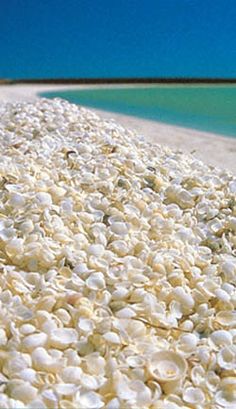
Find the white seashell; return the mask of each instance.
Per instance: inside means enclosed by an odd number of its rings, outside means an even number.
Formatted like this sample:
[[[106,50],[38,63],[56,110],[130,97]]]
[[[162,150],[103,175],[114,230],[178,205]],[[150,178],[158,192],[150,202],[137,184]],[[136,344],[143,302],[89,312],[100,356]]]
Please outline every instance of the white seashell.
[[[24,249],[23,244],[23,240],[18,238],[14,238],[9,241],[8,242],[5,249],[9,257],[13,257],[17,255],[21,255],[22,254]]]
[[[220,346],[227,346],[232,344],[233,338],[230,332],[225,330],[219,330],[215,331],[210,335],[210,339],[214,342],[215,345]]]
[[[18,193],[16,193],[12,192],[10,196],[9,203],[9,205],[15,208],[21,209],[20,208],[24,207],[26,201],[24,196],[22,194]]]
[[[132,318],[137,315],[136,314],[134,310],[128,307],[126,307],[124,308],[119,310],[116,314],[117,317],[119,318],[123,318],[127,319]]]
[[[108,342],[114,344],[120,344],[121,342],[120,338],[117,333],[111,331],[107,332],[107,333],[103,335],[103,338]]]
[[[176,381],[183,380],[186,374],[187,368],[187,364],[185,360],[181,355],[171,351],[160,351],[151,356],[149,364],[149,369],[150,375],[158,381],[162,383],[171,382]]]
[[[78,337],[77,331],[71,328],[61,328],[59,329],[55,329],[50,333],[49,337],[49,341],[52,346],[59,349],[63,349],[67,348],[72,344],[77,341]]]
[[[227,370],[232,370],[236,368],[236,346],[234,345],[230,345],[232,346],[227,346],[220,350],[217,355],[217,362],[220,367]]]
[[[52,356],[48,354],[47,350],[41,347],[39,347],[34,350],[33,351],[31,355],[32,357],[33,367],[37,370],[41,371],[43,370],[47,372],[57,373],[61,370],[64,365],[65,360],[61,359],[58,359],[58,357],[53,358]]]
[[[236,193],[236,182],[234,179],[233,181],[229,183],[229,189],[231,193]]]
[[[15,386],[11,387],[11,397],[15,399],[19,400],[25,403],[29,403],[30,402],[36,398],[38,393],[38,389],[30,384],[29,382],[23,382]]]
[[[28,335],[34,333],[36,331],[36,327],[34,325],[30,324],[23,324],[19,329],[21,334],[26,335]]]
[[[229,228],[234,232],[236,232],[236,217],[230,217],[228,221],[229,224]]]
[[[220,384],[219,389],[216,393],[214,401],[217,404],[221,407],[229,409],[234,409],[236,404],[236,392],[235,394],[236,386],[236,378],[234,377],[227,377],[223,378]]]
[[[190,352],[195,350],[197,346],[199,340],[197,336],[194,334],[185,334],[181,336],[179,342],[180,344],[179,349],[186,352]]]
[[[114,240],[111,244],[110,246],[111,250],[117,254],[118,255],[122,257],[128,254],[129,250],[129,248],[126,242],[122,240]]]
[[[136,399],[135,399],[137,403],[138,404],[142,407],[143,407],[151,405],[152,401],[152,397],[151,390],[140,380],[135,380],[130,382],[130,386],[131,390],[136,392]]]
[[[104,402],[102,400],[101,396],[97,393],[93,391],[87,391],[89,392],[85,392],[81,393],[79,391],[76,395],[76,400],[83,409],[98,409],[103,407],[104,406]]]
[[[47,406],[52,407],[52,405],[53,405],[58,402],[58,395],[51,389],[44,389],[41,393],[41,395],[43,398]]]
[[[113,233],[117,235],[123,236],[127,234],[128,232],[128,228],[126,223],[122,222],[115,222],[111,224],[110,228]]]
[[[91,374],[99,376],[99,375],[103,375],[105,374],[106,360],[101,356],[97,353],[96,352],[86,356],[85,360],[87,368],[87,371]]]
[[[51,207],[52,203],[52,199],[50,194],[45,192],[40,192],[36,194],[35,199],[37,204],[40,208],[44,208]]]
[[[82,331],[83,331],[88,334],[92,332],[94,328],[94,324],[92,320],[86,318],[80,317],[82,318],[79,318],[78,324],[78,328]]]
[[[216,314],[216,321],[223,326],[228,327],[234,327],[236,324],[236,311],[220,311],[220,312]]]
[[[59,383],[54,386],[54,390],[60,395],[67,396],[74,395],[76,392],[78,388],[77,386],[72,383]]]
[[[205,398],[205,396],[203,392],[200,388],[189,387],[183,390],[183,400],[188,403],[191,404],[195,405],[198,404],[204,404]]]
[[[231,261],[226,261],[222,263],[221,268],[222,271],[227,281],[230,281],[234,279],[236,270],[236,263],[235,263]]]
[[[114,398],[108,402],[106,406],[106,409],[121,409],[121,404],[119,400],[117,399],[119,398]]]
[[[0,328],[0,346],[3,346],[7,344],[8,339],[6,333],[4,329]]]
[[[230,296],[227,292],[220,288],[215,290],[215,296],[221,301],[226,303],[230,302]]]
[[[112,299],[117,300],[121,300],[119,299],[127,298],[125,297],[129,294],[129,290],[123,287],[118,287],[112,294]]]
[[[184,309],[191,310],[194,306],[194,300],[192,296],[185,291],[184,290],[182,287],[178,286],[179,287],[175,287],[173,291],[173,295],[177,301],[179,301]]]
[[[133,356],[131,356],[127,357],[126,361],[129,366],[133,368],[143,367],[145,364],[145,360],[141,356],[135,355]]]
[[[96,257],[102,257],[104,253],[105,250],[103,245],[101,244],[91,244],[88,248],[88,254],[89,254]]]
[[[31,368],[27,368],[20,371],[19,376],[21,379],[30,383],[34,383],[36,379],[36,374],[37,374],[35,370]]]
[[[22,346],[28,350],[32,350],[38,347],[44,346],[46,344],[48,336],[44,333],[35,333],[25,337],[22,342]]]
[[[79,367],[67,366],[69,367],[64,368],[60,374],[61,379],[66,383],[79,384],[82,376],[83,376],[83,372],[81,368]]]
[[[93,273],[87,278],[86,283],[87,287],[91,289],[96,291],[101,290],[104,288],[105,288],[105,282],[104,277],[102,273]]]

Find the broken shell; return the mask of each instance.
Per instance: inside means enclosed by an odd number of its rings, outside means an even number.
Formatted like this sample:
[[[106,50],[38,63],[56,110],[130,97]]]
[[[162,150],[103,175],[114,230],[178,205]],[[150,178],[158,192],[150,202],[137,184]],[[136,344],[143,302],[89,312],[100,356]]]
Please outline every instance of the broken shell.
[[[64,349],[68,347],[72,344],[77,341],[78,337],[77,331],[71,328],[61,328],[59,329],[55,329],[50,333],[49,337],[49,341],[52,346],[59,349]]]

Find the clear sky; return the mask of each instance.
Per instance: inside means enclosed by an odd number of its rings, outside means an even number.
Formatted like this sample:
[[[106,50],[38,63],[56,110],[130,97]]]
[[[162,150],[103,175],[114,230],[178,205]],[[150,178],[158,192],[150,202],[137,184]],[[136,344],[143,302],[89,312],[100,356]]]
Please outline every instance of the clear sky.
[[[0,77],[10,78],[103,77],[200,77],[236,77],[236,0],[37,0],[0,0]]]

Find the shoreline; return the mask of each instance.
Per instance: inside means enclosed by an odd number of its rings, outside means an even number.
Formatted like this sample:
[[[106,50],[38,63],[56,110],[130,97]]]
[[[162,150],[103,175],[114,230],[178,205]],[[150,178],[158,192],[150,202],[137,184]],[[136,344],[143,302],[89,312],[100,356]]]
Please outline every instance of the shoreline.
[[[95,112],[100,116],[106,119],[113,119],[118,122],[123,126],[133,129],[145,137],[147,141],[167,146],[175,150],[179,150],[189,153],[195,151],[194,156],[197,158],[210,165],[226,169],[236,174],[236,138],[232,138],[218,134],[200,131],[194,129],[181,127],[160,122],[113,112],[104,111],[89,107],[87,108]],[[110,88],[121,87],[123,84],[85,85],[61,85],[57,84],[53,85],[43,84],[24,84],[14,85],[0,85],[0,102],[31,101],[40,98],[38,94],[44,92],[67,90],[73,90],[93,88]],[[123,87],[132,87],[137,86],[134,84],[124,84]]]

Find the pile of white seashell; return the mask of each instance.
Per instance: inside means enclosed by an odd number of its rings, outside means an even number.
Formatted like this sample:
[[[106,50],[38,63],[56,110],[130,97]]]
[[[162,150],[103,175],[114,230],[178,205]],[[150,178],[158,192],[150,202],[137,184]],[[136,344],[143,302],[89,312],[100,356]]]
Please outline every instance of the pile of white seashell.
[[[121,409],[188,409],[209,409],[236,408],[236,179],[226,171],[209,167],[192,157],[147,143],[133,132],[125,129],[113,121],[106,121],[89,111],[59,99],[51,100],[42,99],[32,103],[5,104],[0,107],[0,196],[0,408]]]

